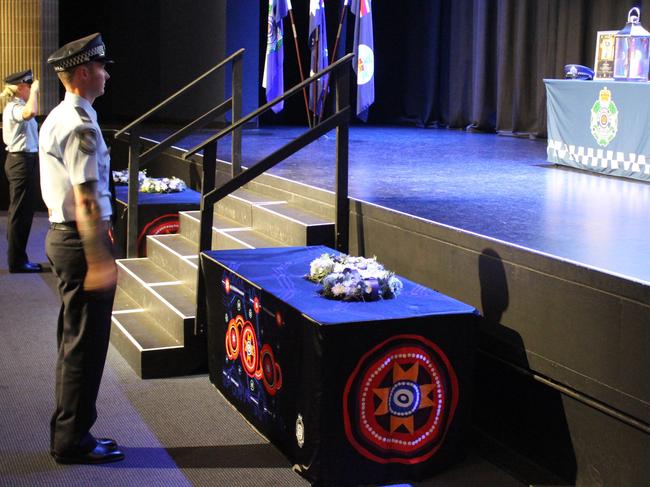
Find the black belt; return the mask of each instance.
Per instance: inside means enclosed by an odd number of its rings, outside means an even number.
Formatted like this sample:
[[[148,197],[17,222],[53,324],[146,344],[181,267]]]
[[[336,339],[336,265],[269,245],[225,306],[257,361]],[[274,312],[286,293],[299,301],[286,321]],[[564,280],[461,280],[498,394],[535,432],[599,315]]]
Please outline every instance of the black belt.
[[[9,154],[16,155],[33,156],[37,156],[38,154],[38,152],[19,151],[15,151],[13,152],[9,152]]]
[[[50,224],[50,229],[54,230],[67,231],[77,231],[77,226],[75,221],[71,221],[69,222],[60,222],[56,223],[52,222]]]
[[[78,231],[77,225],[75,221],[70,221],[66,222],[50,222],[49,228],[53,230],[68,231]],[[102,221],[101,223],[104,227],[105,230],[109,230],[110,224],[109,226],[110,221]]]

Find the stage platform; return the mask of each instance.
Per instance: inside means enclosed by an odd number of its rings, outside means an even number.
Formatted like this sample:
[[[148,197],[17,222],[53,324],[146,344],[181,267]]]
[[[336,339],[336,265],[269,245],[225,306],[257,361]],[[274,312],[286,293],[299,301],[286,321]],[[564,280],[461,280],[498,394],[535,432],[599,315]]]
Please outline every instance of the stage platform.
[[[520,475],[537,483],[591,485],[596,474],[603,485],[646,485],[650,480],[650,466],[644,461],[650,448],[650,276],[650,260],[646,256],[650,218],[650,185],[643,182],[599,175],[547,164],[545,141],[441,129],[352,126],[349,139],[349,181],[351,202],[350,253],[378,257],[390,270],[477,308],[482,314],[477,362],[476,395],[473,426],[482,454],[504,449],[520,460],[527,459],[531,472]],[[280,185],[285,179],[307,185],[314,191],[333,191],[335,168],[335,132],[331,132],[271,170]],[[242,146],[243,166],[251,165],[305,131],[292,126],[244,130]],[[217,149],[220,160],[230,160],[230,140],[223,140]],[[206,135],[197,134],[180,143],[181,147],[192,147]],[[165,132],[148,134],[153,139],[161,139]],[[197,174],[197,167],[191,167],[186,174]],[[539,473],[539,466],[553,476]]]
[[[504,242],[640,282],[650,283],[650,261],[647,257],[647,230],[650,226],[650,184],[621,178],[601,176],[546,163],[546,141],[452,130],[405,127],[352,126],[350,130],[350,194],[352,198]],[[275,175],[323,189],[334,190],[335,133],[331,132],[272,170]],[[305,130],[293,127],[270,127],[243,131],[242,154],[244,166],[260,159]],[[219,145],[219,159],[229,160],[230,140],[226,137]],[[189,148],[203,139],[201,134],[182,140],[178,148]],[[159,141],[167,131],[151,131],[148,136]]]

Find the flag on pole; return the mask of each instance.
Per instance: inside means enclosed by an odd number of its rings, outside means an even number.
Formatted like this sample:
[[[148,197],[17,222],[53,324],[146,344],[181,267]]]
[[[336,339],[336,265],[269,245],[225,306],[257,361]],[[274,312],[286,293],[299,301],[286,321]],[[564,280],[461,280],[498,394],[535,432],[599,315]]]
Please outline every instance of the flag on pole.
[[[310,0],[309,37],[309,47],[311,51],[311,55],[310,76],[322,70],[328,66],[329,60],[327,45],[327,41],[325,9],[323,0]],[[323,106],[323,100],[328,74],[317,81],[310,90],[310,98],[309,107],[317,116],[321,113]]]
[[[355,15],[354,48],[355,59],[353,61],[353,67],[357,77],[357,116],[364,121],[367,121],[368,111],[370,106],[374,101],[374,48],[372,19],[371,0],[351,0],[351,11]]]
[[[284,92],[283,73],[283,19],[287,14],[290,7],[290,0],[269,0],[267,39],[267,46],[262,85],[266,90],[266,97],[267,103],[279,96]],[[283,108],[284,102],[282,101],[271,108],[276,113],[280,112]]]

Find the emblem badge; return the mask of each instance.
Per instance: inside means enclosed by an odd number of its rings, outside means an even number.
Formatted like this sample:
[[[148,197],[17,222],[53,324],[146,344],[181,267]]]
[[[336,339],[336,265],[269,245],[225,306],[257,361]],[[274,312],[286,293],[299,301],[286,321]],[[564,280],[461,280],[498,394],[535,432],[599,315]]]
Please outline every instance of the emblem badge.
[[[359,44],[358,52],[357,71],[357,84],[362,85],[368,83],[372,78],[374,74],[374,54],[372,49],[368,46],[364,44]]]
[[[613,101],[611,97],[611,91],[605,87],[599,92],[599,98],[592,107],[591,112],[591,125],[590,123],[591,132],[598,145],[605,147],[613,140],[617,133],[618,127],[618,109]]]
[[[302,418],[301,414],[298,414],[296,421],[295,429],[295,433],[298,446],[301,448],[304,446],[305,433],[304,428],[303,418]]]

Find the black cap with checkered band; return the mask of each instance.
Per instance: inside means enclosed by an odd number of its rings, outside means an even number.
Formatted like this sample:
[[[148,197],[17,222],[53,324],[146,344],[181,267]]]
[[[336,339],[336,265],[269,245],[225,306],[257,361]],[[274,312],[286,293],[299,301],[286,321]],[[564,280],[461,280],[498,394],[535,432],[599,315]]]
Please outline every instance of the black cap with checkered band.
[[[17,85],[22,83],[31,84],[33,81],[33,74],[31,69],[11,74],[4,79],[4,83],[12,85]]]
[[[106,49],[100,33],[96,33],[66,44],[50,55],[47,62],[53,66],[55,71],[59,72],[68,70],[79,65],[93,61],[105,63],[112,63],[113,61],[107,58],[105,54]]]

